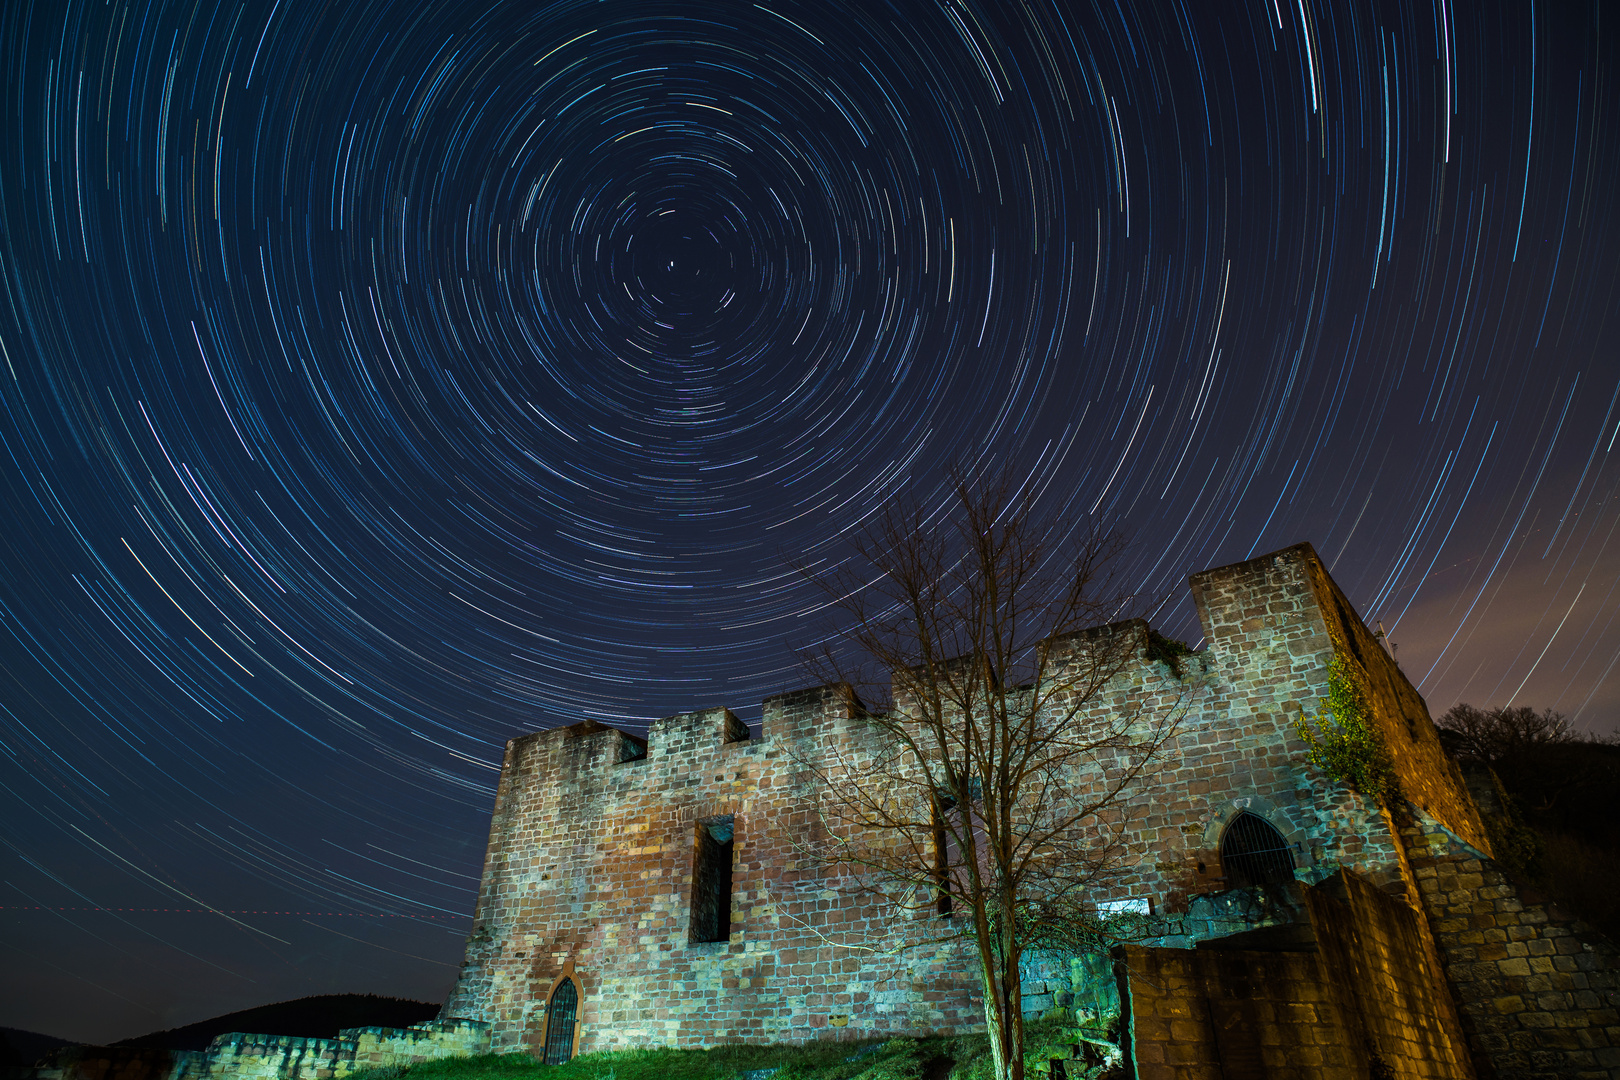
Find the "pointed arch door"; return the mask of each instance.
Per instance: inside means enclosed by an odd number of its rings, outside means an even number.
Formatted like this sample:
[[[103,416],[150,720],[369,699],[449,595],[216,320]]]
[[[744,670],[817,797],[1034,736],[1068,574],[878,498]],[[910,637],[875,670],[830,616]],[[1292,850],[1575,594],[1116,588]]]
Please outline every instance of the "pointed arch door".
[[[568,1062],[573,1055],[579,999],[577,986],[572,978],[565,977],[553,992],[547,1006],[543,1060],[546,1065],[559,1065]]]

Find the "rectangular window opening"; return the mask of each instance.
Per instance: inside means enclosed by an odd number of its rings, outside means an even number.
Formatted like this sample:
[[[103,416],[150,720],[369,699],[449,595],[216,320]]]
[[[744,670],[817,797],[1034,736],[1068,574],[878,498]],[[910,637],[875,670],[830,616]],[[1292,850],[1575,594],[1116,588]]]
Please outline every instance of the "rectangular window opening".
[[[617,764],[645,761],[647,757],[647,744],[646,740],[624,732],[619,732],[619,743],[616,760]]]
[[[726,815],[701,821],[698,825],[694,861],[690,939],[693,943],[726,941],[730,939],[732,875],[734,844],[734,816]]]
[[[949,917],[953,909],[953,899],[948,887],[952,863],[951,856],[954,843],[947,825],[947,819],[955,807],[955,801],[942,794],[936,794],[931,804],[935,897],[936,912],[939,917]]]

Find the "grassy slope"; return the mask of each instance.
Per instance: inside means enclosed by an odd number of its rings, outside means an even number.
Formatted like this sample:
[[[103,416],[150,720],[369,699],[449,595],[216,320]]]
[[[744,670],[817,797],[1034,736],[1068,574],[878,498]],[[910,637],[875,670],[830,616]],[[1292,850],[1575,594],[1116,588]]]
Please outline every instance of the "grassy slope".
[[[1564,905],[1613,939],[1620,941],[1620,742],[1579,740],[1567,743],[1535,746],[1496,766],[1497,775],[1516,805],[1518,816],[1537,835],[1527,858],[1506,860],[1510,869],[1529,884],[1563,901]]]
[[[550,1080],[733,1080],[755,1070],[779,1069],[769,1080],[985,1080],[993,1074],[984,1035],[954,1037],[898,1038],[886,1041],[827,1041],[801,1046],[769,1045],[726,1045],[704,1050],[644,1049],[583,1055],[562,1066],[544,1066],[525,1054],[493,1055],[435,1061],[407,1068],[393,1067],[352,1074],[351,1080]],[[1026,1071],[1043,1072],[1050,1057],[1067,1057],[1078,1035],[1062,1021],[1031,1024],[1026,1037]],[[1096,1075],[1100,1070],[1085,1070],[1079,1061],[1065,1061],[1070,1080]]]

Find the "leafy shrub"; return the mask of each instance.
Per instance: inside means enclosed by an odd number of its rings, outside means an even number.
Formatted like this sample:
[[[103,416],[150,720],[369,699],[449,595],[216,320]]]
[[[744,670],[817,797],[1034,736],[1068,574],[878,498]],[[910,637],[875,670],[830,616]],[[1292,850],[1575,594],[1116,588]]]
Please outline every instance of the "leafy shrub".
[[[1398,806],[1401,797],[1398,781],[1389,752],[1372,716],[1360,675],[1334,637],[1334,656],[1328,666],[1328,694],[1314,723],[1302,716],[1295,724],[1296,730],[1309,748],[1309,761],[1327,775],[1344,783],[1363,796],[1384,806]]]
[[[1195,651],[1183,641],[1166,637],[1155,630],[1149,629],[1146,649],[1147,659],[1151,662],[1156,661],[1165,663],[1178,679],[1182,677],[1181,660],[1186,657],[1195,655]]]

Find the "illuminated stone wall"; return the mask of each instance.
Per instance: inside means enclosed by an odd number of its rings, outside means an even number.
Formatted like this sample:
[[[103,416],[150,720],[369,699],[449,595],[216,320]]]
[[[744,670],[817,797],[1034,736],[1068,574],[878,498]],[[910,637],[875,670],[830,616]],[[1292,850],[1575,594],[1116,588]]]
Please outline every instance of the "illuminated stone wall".
[[[489,1028],[486,1024],[467,1020],[431,1022],[402,1029],[371,1027],[343,1030],[335,1040],[246,1034],[226,1034],[214,1039],[207,1053],[205,1080],[339,1080],[355,1071],[394,1065],[409,1065],[442,1058],[471,1056],[490,1052]]]
[[[585,724],[516,739],[507,749],[477,915],[462,979],[443,1014],[491,1020],[497,1049],[536,1048],[544,1034],[543,1003],[567,966],[582,995],[582,1050],[627,1045],[696,1045],[731,1040],[803,1040],[823,1035],[970,1026],[979,1019],[970,972],[952,945],[903,956],[872,955],[890,942],[890,912],[877,905],[844,903],[798,846],[815,828],[815,795],[797,761],[833,744],[857,756],[867,729],[850,719],[853,702],[836,688],[773,697],[765,704],[762,738],[751,740],[729,711],[714,709],[667,718],[652,725],[643,758],[634,742],[613,729]],[[730,815],[734,823],[730,940],[693,943],[690,939],[693,873],[701,821]]]
[[[461,977],[442,1014],[490,1021],[497,1049],[537,1048],[544,1034],[544,1002],[565,971],[582,993],[578,1051],[625,1046],[784,1041],[982,1027],[975,971],[957,945],[895,950],[939,925],[910,925],[878,903],[853,900],[804,852],[817,827],[817,791],[804,764],[836,752],[856,761],[879,750],[848,692],[829,686],[768,698],[758,739],[722,707],[682,714],[653,723],[643,750],[635,737],[589,722],[518,738],[507,746],[477,910]],[[1347,868],[1415,899],[1396,836],[1382,812],[1310,768],[1294,724],[1320,705],[1335,634],[1357,646],[1380,724],[1386,729],[1406,783],[1449,828],[1485,841],[1461,779],[1442,756],[1423,702],[1350,609],[1308,544],[1197,575],[1191,583],[1207,646],[1174,669],[1146,655],[1146,625],[1136,621],[1077,635],[1055,647],[1078,649],[1097,634],[1135,634],[1139,656],[1093,703],[1098,711],[1185,709],[1185,718],[1156,770],[1133,790],[1126,811],[1133,858],[1116,884],[1095,899],[1151,902],[1166,946],[1184,946],[1254,924],[1213,912],[1228,884],[1218,856],[1221,831],[1244,810],[1265,819],[1293,846],[1297,877],[1309,884]],[[734,824],[732,933],[728,942],[689,941],[699,822],[729,816]]]
[[[359,1070],[418,1063],[441,1058],[486,1054],[491,1050],[488,1024],[458,1020],[431,1022],[400,1029],[377,1027],[345,1029],[332,1039],[236,1033],[217,1036],[206,1051],[174,1051],[120,1047],[69,1046],[55,1052],[43,1067],[7,1070],[7,1080],[339,1080]]]

